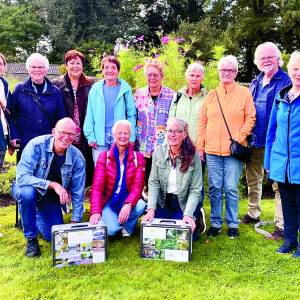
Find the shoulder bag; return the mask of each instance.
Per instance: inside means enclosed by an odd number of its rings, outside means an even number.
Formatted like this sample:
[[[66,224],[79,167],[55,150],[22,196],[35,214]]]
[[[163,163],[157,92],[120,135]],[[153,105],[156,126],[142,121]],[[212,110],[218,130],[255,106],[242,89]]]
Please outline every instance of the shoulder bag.
[[[224,115],[220,101],[218,95],[217,91],[216,93],[217,99],[223,118],[228,132],[230,137],[230,156],[231,156],[243,162],[248,163],[251,161],[252,150],[250,147],[242,145],[232,138],[229,128]]]

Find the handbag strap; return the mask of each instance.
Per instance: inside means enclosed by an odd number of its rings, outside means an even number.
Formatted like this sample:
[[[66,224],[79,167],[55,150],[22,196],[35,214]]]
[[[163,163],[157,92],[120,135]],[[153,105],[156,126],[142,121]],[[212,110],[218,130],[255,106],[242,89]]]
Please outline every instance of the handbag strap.
[[[39,100],[40,100],[39,96],[37,94],[33,93],[29,93],[32,97],[33,101],[37,104],[44,115],[45,115],[49,122],[51,126],[51,128],[54,128],[55,126],[55,124],[52,124],[52,121],[49,114],[48,113],[40,102]]]
[[[231,134],[227,123],[225,118],[221,104],[219,98],[217,91],[216,92],[217,100],[222,114],[226,127],[230,137],[230,141],[234,140],[232,139],[232,135]]]

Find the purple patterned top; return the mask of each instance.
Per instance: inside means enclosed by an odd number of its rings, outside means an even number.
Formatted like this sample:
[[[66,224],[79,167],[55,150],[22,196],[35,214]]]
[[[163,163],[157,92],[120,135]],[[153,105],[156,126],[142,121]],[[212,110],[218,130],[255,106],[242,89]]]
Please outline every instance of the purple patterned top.
[[[162,86],[161,91],[156,100],[153,101],[149,91],[149,87],[147,86],[137,90],[134,97],[138,113],[137,130],[136,135],[137,141],[139,145],[139,150],[147,157],[151,157],[152,154],[157,144],[158,145],[163,144],[165,135],[166,125],[168,118],[170,106],[175,92],[169,88]]]

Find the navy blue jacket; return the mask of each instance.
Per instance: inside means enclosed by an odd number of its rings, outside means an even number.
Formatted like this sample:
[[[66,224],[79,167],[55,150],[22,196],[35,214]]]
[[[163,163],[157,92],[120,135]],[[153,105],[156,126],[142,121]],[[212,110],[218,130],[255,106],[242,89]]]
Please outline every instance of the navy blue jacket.
[[[288,101],[287,96],[288,91],[291,89],[292,85],[289,85],[281,90],[276,96],[272,109],[268,128],[265,151],[265,156],[264,165],[265,169],[270,171],[269,177],[276,181],[284,183],[287,177],[289,183],[294,184],[300,184],[300,153],[299,149],[300,141],[300,96],[299,96],[291,102]]]
[[[10,112],[10,115],[8,121],[10,128],[10,136],[11,140],[18,139],[20,140],[20,150],[22,151],[28,142],[33,138],[41,135],[50,134],[57,121],[66,116],[64,103],[63,102],[61,92],[53,83],[46,78],[46,88],[41,95],[38,95],[32,84],[31,78],[29,78],[24,82],[20,83],[16,86],[11,98],[7,103],[7,107]],[[39,101],[42,105],[46,113],[42,110],[34,100],[34,97],[39,97]]]
[[[269,84],[268,93],[266,97],[266,103],[258,101],[258,96],[259,96],[257,92],[259,84],[262,82],[264,74],[263,72],[258,75],[252,82],[249,88],[252,94],[256,110],[256,123],[252,131],[256,136],[255,147],[257,148],[265,146],[266,136],[268,125],[269,120],[275,96],[278,92],[291,83],[291,81],[287,73],[280,68],[278,70],[271,80]],[[261,112],[265,111],[265,113]]]
[[[0,122],[0,151],[5,151],[6,149],[6,140],[4,135],[3,128],[1,121]],[[8,84],[6,80],[2,77],[0,77],[0,79],[2,82],[4,87],[4,91],[7,101],[9,100],[10,94]],[[1,108],[0,107],[0,116],[3,112]]]

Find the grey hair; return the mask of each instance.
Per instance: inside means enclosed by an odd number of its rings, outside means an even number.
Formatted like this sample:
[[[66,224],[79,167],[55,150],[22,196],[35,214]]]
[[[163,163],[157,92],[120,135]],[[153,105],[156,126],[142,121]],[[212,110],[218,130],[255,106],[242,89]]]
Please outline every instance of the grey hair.
[[[298,50],[294,51],[290,56],[289,63],[288,61],[287,68],[289,69],[291,66],[292,61],[297,60],[299,60],[300,62],[300,51]]]
[[[31,64],[33,60],[37,59],[43,62],[43,64],[46,70],[50,69],[49,68],[49,62],[47,58],[41,54],[39,53],[34,53],[32,54],[27,58],[26,63],[26,68],[28,72],[30,65]]]
[[[227,63],[233,66],[233,67],[237,72],[238,70],[238,62],[237,57],[232,55],[227,55],[229,56],[225,56],[220,59],[217,66],[218,70],[220,70],[223,64]]]
[[[282,67],[284,63],[281,57],[281,52],[277,46],[277,45],[271,42],[265,42],[261,44],[257,46],[257,47],[254,54],[254,62],[257,66],[258,65],[259,57],[258,59],[259,54],[262,49],[263,48],[267,46],[272,48],[275,52],[278,59],[278,63],[279,67]]]
[[[184,120],[180,118],[176,117],[170,117],[167,122],[167,128],[168,128],[173,124],[174,124],[178,125],[179,129],[185,131],[187,134],[188,132],[188,123]]]
[[[204,74],[204,69],[203,65],[199,62],[193,62],[195,63],[191,63],[187,68],[185,73],[186,77],[190,72],[202,72],[200,73]]]
[[[128,127],[130,135],[131,135],[132,128],[132,124],[127,120],[119,120],[115,122],[112,128],[112,133],[114,137],[116,134],[117,128],[120,126],[118,125],[123,125]]]

